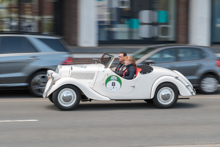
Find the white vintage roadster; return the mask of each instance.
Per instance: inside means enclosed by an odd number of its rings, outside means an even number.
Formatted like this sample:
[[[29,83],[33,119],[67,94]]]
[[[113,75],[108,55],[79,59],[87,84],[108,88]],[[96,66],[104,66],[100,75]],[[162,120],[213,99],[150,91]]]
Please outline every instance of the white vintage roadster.
[[[184,96],[191,96],[196,94],[191,83],[179,72],[159,67],[145,65],[139,68],[143,69],[138,73],[136,73],[137,76],[131,80],[127,80],[122,77],[118,76],[111,67],[114,60],[114,56],[108,54],[104,54],[99,60],[96,64],[74,65],[67,65],[61,66],[59,65],[55,71],[47,70],[48,81],[43,95],[44,98],[49,98],[55,105],[57,107],[61,110],[69,110],[73,109],[77,107],[80,101],[102,100],[106,101],[113,100],[144,100],[147,102],[153,102],[157,107],[162,108],[168,108],[173,106],[177,101],[179,95]]]

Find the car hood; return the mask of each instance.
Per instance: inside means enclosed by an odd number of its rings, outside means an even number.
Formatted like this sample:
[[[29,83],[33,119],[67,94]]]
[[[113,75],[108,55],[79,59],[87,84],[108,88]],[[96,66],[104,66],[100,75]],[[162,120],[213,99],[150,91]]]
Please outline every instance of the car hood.
[[[88,79],[92,80],[98,72],[99,68],[102,68],[99,66],[103,66],[99,64],[83,64],[81,65],[63,65],[61,66],[60,64],[57,68],[56,73],[57,73],[62,77],[71,76],[72,78],[90,80]]]

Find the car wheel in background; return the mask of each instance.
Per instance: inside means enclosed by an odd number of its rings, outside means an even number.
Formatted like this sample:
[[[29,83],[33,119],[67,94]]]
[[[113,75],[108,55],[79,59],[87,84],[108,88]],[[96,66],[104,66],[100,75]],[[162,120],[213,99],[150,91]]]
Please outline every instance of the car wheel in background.
[[[81,94],[79,90],[75,86],[69,85],[65,85],[61,87],[55,91],[52,95],[52,99],[56,107],[60,109],[61,110],[70,110],[74,109],[78,106],[81,99]]]
[[[156,90],[153,100],[153,102],[157,107],[162,108],[169,108],[171,107],[177,102],[178,98],[178,90],[175,85],[174,85],[170,83],[162,83],[164,84],[159,85]]]
[[[46,71],[40,71],[31,76],[30,80],[29,81],[29,91],[34,95],[40,97],[42,97],[43,93],[44,92],[47,81],[47,76]]]
[[[217,92],[218,90],[218,81],[216,77],[217,76],[211,75],[205,75],[200,81],[199,89],[202,93],[207,94],[212,94]]]

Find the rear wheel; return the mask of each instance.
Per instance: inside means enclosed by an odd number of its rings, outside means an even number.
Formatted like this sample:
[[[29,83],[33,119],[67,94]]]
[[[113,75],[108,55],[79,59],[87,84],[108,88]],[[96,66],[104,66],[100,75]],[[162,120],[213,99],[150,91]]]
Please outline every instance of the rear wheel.
[[[203,77],[200,81],[200,85],[199,89],[202,93],[207,94],[212,94],[217,92],[218,90],[218,81],[216,77],[217,76],[211,75],[207,75]]]
[[[169,108],[176,104],[176,103],[178,99],[178,91],[175,85],[174,85],[170,83],[164,83],[160,85],[159,85],[156,90],[153,100],[153,102],[157,107],[162,108]]]
[[[52,95],[52,99],[56,107],[60,109],[61,110],[70,110],[74,109],[78,106],[81,99],[81,94],[79,90],[74,86],[70,85],[67,85],[63,86],[56,90]]]

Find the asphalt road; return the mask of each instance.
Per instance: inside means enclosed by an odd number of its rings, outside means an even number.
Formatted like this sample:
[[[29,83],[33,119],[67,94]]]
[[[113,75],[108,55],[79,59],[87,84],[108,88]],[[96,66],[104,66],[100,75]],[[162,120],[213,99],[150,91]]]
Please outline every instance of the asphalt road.
[[[109,102],[94,101],[90,102],[82,102],[79,106],[77,110],[68,112],[60,111],[47,99],[33,97],[25,91],[13,92],[9,91],[5,92],[0,91],[0,147],[40,147],[38,146],[68,147],[72,146],[77,147],[106,147],[110,146],[115,147],[130,147],[165,146],[178,146],[185,145],[203,147],[220,146],[220,95],[198,95],[188,100],[179,100],[175,107],[170,109],[158,109],[152,104],[145,103],[144,101],[120,102],[113,101]]]

